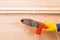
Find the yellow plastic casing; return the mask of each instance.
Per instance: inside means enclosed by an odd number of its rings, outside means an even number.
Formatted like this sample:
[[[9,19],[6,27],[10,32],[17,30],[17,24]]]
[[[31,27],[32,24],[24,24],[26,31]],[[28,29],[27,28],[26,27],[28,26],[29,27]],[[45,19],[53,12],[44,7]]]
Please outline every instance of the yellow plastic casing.
[[[48,31],[57,31],[57,27],[55,23],[49,22],[44,22],[44,24],[45,24],[49,27],[45,30]]]

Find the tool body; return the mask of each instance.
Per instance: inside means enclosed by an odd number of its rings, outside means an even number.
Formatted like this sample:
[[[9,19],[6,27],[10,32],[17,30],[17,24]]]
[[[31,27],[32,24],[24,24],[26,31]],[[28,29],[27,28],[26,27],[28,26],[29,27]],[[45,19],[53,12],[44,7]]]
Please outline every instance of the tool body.
[[[51,22],[44,22],[44,23],[32,20],[33,19],[21,19],[21,21],[22,23],[31,27],[35,27],[36,29],[36,34],[40,35],[42,33],[43,27],[46,31],[50,32],[48,31],[60,31],[60,24],[56,24]]]
[[[37,29],[36,30],[36,34],[40,35],[42,31],[43,27],[45,30],[47,27],[47,25],[46,25],[41,22],[35,21],[31,19],[21,19],[21,21],[22,23],[27,25],[31,27],[36,27]]]
[[[44,24],[45,24],[49,27],[46,29],[44,29],[48,32],[55,31],[59,32],[60,30],[60,23],[56,24],[52,22],[44,22]]]

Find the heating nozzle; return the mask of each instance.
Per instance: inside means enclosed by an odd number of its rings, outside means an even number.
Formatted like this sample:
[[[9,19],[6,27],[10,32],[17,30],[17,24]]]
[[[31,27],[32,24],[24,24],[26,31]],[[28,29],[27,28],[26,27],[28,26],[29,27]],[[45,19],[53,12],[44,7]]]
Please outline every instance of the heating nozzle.
[[[36,33],[36,34],[40,35],[42,31],[43,28],[46,28],[44,29],[48,28],[47,25],[44,24],[44,23],[32,20],[33,19],[21,19],[21,21],[22,23],[31,27],[36,27],[37,28]]]
[[[38,23],[39,22],[29,19],[21,19],[21,21],[22,23],[32,27],[37,27]]]

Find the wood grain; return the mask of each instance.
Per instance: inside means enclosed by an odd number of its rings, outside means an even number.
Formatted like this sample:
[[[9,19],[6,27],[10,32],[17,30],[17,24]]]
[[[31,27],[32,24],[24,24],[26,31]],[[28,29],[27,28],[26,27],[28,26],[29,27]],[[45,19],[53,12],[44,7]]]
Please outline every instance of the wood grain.
[[[60,0],[0,0],[0,7],[60,7]]]
[[[35,32],[35,28],[32,28],[21,23],[20,20],[23,18],[33,19],[34,20],[43,22],[48,21],[50,21],[56,23],[60,23],[60,18],[59,20],[60,16],[60,15],[50,15],[44,14],[46,15],[40,14],[33,14],[35,15],[31,14],[0,14],[0,40],[57,40],[56,33],[57,32],[48,32],[42,31],[44,32],[40,35],[36,35]]]

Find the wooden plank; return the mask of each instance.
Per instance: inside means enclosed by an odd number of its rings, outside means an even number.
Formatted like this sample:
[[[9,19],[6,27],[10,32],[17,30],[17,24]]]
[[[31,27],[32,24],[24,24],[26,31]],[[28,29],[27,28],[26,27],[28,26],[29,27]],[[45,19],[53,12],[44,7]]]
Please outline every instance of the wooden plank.
[[[60,16],[60,15],[53,15],[49,14],[51,15],[44,14],[46,15],[40,14],[41,15],[37,14],[33,14],[35,15],[29,14],[0,14],[0,40],[57,40],[57,38],[55,32],[45,32],[45,31],[39,36],[35,34],[35,28],[32,28],[21,23],[20,20],[23,18],[33,19],[34,20],[43,22],[50,21],[56,23],[60,23],[60,18],[59,20]],[[38,17],[39,17],[39,18],[38,19]]]

